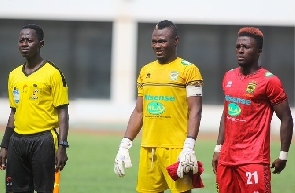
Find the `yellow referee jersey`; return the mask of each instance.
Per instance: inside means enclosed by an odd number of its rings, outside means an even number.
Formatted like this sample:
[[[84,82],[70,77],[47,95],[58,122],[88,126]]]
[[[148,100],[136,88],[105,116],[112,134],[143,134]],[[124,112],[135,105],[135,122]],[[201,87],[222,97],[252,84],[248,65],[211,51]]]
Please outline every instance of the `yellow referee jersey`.
[[[176,60],[168,64],[162,65],[155,61],[144,66],[141,70],[137,80],[138,96],[143,96],[143,116],[142,139],[142,147],[168,147],[181,148],[183,147],[183,143],[187,135],[188,111],[186,87],[188,84],[198,81],[202,81],[202,77],[198,68],[193,64],[178,57]]]
[[[63,105],[68,105],[68,88],[63,74],[53,63],[46,61],[41,67],[34,72],[28,75],[24,74],[24,65],[22,65],[13,70],[9,75],[8,84],[8,91],[10,107],[16,109],[14,120],[15,132],[21,134],[33,134],[59,127],[58,126],[58,116],[56,107]]]

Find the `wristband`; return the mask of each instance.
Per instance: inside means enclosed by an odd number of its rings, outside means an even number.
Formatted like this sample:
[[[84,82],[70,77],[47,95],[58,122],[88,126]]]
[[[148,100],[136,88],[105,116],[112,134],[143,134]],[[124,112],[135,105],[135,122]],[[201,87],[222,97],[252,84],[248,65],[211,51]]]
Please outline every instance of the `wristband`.
[[[185,148],[194,149],[196,140],[192,138],[188,137],[189,138],[185,138],[187,139],[185,140],[183,148]]]
[[[124,137],[121,142],[119,147],[121,148],[130,149],[132,146],[132,141],[128,138]]]
[[[6,148],[7,149],[9,144],[10,138],[14,131],[14,128],[8,127],[7,126],[4,134],[4,135],[2,139],[1,146],[2,148]]]
[[[220,144],[221,145],[216,145],[214,149],[214,152],[221,152],[222,145]]]
[[[288,156],[288,152],[282,151],[280,151],[279,159],[282,160],[287,160]]]

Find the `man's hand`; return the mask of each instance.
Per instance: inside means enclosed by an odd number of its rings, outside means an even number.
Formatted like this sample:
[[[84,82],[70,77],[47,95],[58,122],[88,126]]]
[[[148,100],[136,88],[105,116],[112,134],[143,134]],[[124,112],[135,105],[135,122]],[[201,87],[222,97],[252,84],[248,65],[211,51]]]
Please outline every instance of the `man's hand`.
[[[217,169],[218,163],[220,152],[214,152],[212,162],[212,166],[214,174],[218,173],[217,172]]]
[[[178,157],[179,165],[177,169],[177,174],[179,178],[183,178],[183,176],[191,171],[193,171],[193,174],[195,174],[198,172],[198,168],[196,156],[194,150],[195,143],[195,139],[191,138],[187,138],[184,143],[184,145],[183,149]]]
[[[64,169],[65,166],[68,159],[68,157],[66,153],[66,147],[59,145],[59,147],[56,153],[55,160],[56,169],[54,170],[56,171],[60,170],[60,171]]]
[[[275,168],[273,172],[271,173],[276,174],[280,174],[282,170],[286,167],[287,160],[282,160],[278,158],[279,159],[277,159],[272,163],[271,168]]]
[[[123,168],[131,168],[132,166],[132,165],[129,153],[129,148],[133,147],[132,146],[132,142],[131,140],[127,138],[123,138],[119,147],[119,149],[116,158],[115,157],[114,170],[115,174],[116,174],[120,177],[124,177],[125,175],[125,169]]]
[[[6,165],[7,153],[7,149],[5,148],[1,148],[0,155],[0,170],[5,170],[6,169]]]

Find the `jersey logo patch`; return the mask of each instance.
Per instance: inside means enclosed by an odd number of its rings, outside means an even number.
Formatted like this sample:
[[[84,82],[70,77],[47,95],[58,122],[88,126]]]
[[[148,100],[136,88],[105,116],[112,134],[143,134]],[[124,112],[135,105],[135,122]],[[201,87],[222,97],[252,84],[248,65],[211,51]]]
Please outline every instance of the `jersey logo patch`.
[[[176,81],[178,78],[179,74],[180,73],[176,71],[172,71],[170,74],[170,80]]]
[[[272,77],[274,75],[270,72],[265,72],[265,77]]]
[[[147,105],[147,110],[150,114],[155,115],[160,115],[164,113],[165,112],[165,108],[164,105],[158,102],[152,102]]]
[[[19,103],[20,97],[20,91],[16,88],[14,88],[13,93],[14,102],[17,104]]]
[[[235,117],[240,115],[241,113],[241,108],[239,107],[240,106],[234,103],[230,103],[228,106],[228,114],[231,116]]]
[[[37,89],[36,88],[33,92],[31,97],[29,98],[32,100],[38,100],[39,97],[38,96],[39,90]]]
[[[228,81],[226,88],[227,87],[231,87],[232,85],[232,81]]]
[[[193,64],[185,60],[182,60],[181,63],[182,64],[185,66],[188,66]]]
[[[30,98],[32,100],[38,100],[39,98],[38,94],[39,96],[39,91],[36,84],[32,84],[34,85],[32,86],[36,88],[34,89],[32,94]]]
[[[250,94],[254,94],[254,92],[257,86],[257,83],[253,81],[253,82],[248,83],[247,87],[246,88],[246,92]]]

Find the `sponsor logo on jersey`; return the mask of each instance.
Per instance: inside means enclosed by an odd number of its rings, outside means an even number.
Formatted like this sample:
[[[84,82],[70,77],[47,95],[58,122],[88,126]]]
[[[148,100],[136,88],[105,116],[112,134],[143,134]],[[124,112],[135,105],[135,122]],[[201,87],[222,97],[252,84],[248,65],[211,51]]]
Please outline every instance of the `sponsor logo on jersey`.
[[[170,74],[170,80],[174,80],[174,81],[178,79],[179,72],[175,71],[172,71]]]
[[[181,63],[182,64],[185,66],[188,66],[193,64],[185,60],[182,60]]]
[[[246,88],[246,92],[250,94],[254,94],[254,92],[257,86],[257,83],[254,81],[253,81],[249,83],[248,84]]]
[[[241,113],[241,108],[239,107],[240,106],[234,103],[230,103],[229,105],[228,103],[228,114],[231,116],[235,117],[240,115]]]
[[[144,99],[147,100],[162,101],[175,101],[175,97],[171,96],[158,96],[148,95],[144,95]]]
[[[270,72],[265,72],[265,77],[270,77],[275,76]]]
[[[226,102],[227,101],[232,102],[245,105],[250,105],[251,104],[251,100],[248,100],[240,98],[235,97],[231,97],[227,95],[225,97]]]
[[[228,81],[226,88],[227,87],[231,87],[232,85],[232,81]]]
[[[160,104],[162,103],[156,102],[152,102],[147,105],[147,110],[150,114],[155,115],[159,115],[164,113],[165,112],[165,108],[164,105]]]

